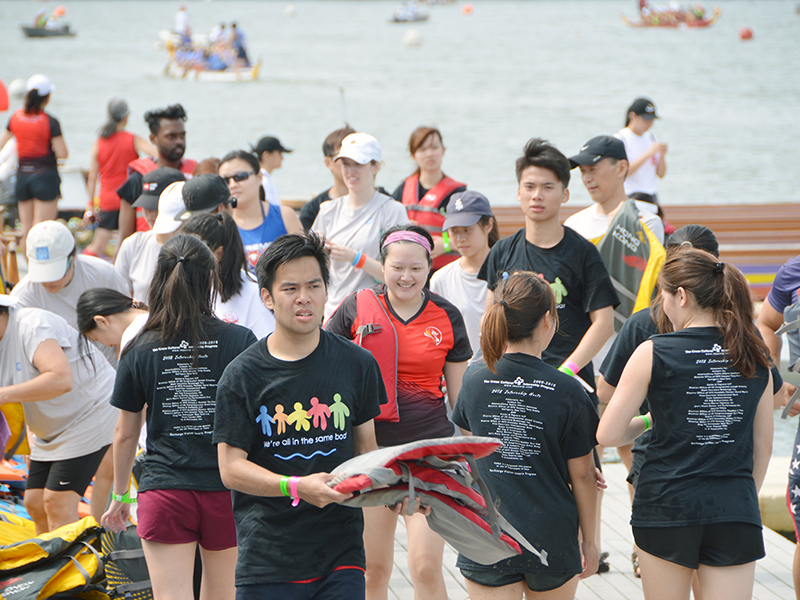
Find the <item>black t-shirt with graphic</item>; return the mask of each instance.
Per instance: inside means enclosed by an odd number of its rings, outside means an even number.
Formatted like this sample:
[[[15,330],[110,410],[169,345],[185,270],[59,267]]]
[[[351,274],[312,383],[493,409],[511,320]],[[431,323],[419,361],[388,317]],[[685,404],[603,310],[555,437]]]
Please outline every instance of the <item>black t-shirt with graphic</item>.
[[[474,435],[500,438],[504,445],[491,455],[477,461],[479,472],[486,481],[495,500],[499,499],[499,511],[536,549],[548,551],[549,567],[543,567],[536,556],[526,551],[521,555],[496,563],[495,568],[517,572],[540,572],[555,575],[573,575],[581,572],[581,557],[578,542],[578,519],[577,506],[569,484],[568,460],[588,455],[596,444],[597,413],[588,396],[578,382],[533,356],[515,353],[504,355],[496,365],[496,375],[486,367],[467,373],[453,413],[453,421]],[[475,567],[475,563],[459,554],[458,567]]]
[[[478,278],[487,282],[489,289],[494,291],[499,279],[518,271],[533,271],[549,282],[555,295],[559,320],[559,328],[543,355],[545,363],[557,367],[572,354],[591,324],[589,313],[610,306],[617,306],[619,301],[603,261],[594,245],[568,227],[564,227],[564,238],[553,248],[540,248],[526,241],[524,228],[494,245],[478,273]],[[590,361],[578,374],[590,385],[594,382],[593,366]]]
[[[302,476],[320,472],[332,472],[335,467],[354,456],[353,428],[369,421],[380,413],[380,405],[388,400],[377,363],[369,352],[334,334],[321,331],[319,344],[311,354],[301,360],[290,362],[279,360],[270,354],[266,340],[259,341],[229,365],[220,381],[213,443],[224,443],[246,451],[250,461],[276,474]],[[304,502],[293,508],[288,497],[260,497],[233,491],[233,502],[239,545],[236,585],[291,582],[326,576],[339,567],[365,567],[363,543],[363,518],[361,509],[333,504],[321,509]]]
[[[729,363],[722,335],[716,327],[695,327],[673,333],[653,336],[653,365],[648,397],[653,418],[653,432],[638,479],[633,504],[632,525],[642,527],[674,527],[727,522],[761,524],[757,493],[753,478],[754,420],[758,404],[768,382],[769,370],[758,366],[755,377],[745,378]]]
[[[226,365],[257,340],[250,329],[209,318],[206,328],[207,339],[201,342],[197,365],[192,365],[193,347],[182,336],[163,344],[158,333],[145,332],[135,339],[120,358],[111,404],[122,410],[139,413],[146,407],[147,433],[147,451],[139,486],[140,491],[159,489],[189,489],[203,491],[221,491],[226,489],[220,478],[216,449],[212,442],[218,384]]]

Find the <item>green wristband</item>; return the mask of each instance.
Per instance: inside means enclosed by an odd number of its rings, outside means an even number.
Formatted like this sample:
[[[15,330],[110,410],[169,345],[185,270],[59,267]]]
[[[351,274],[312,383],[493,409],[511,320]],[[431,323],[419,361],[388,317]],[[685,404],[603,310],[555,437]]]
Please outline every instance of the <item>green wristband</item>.
[[[445,253],[449,253],[450,251],[450,245],[449,236],[446,230],[442,232],[443,245],[443,249]]]
[[[137,500],[130,498],[129,491],[126,491],[124,495],[120,495],[112,493],[112,499],[115,501],[128,504],[132,504],[137,503]]]
[[[557,369],[560,371],[570,376],[571,377],[575,377],[575,373],[570,367],[565,364],[563,364]]]
[[[640,418],[644,421],[645,425],[645,432],[651,429],[652,425],[652,423],[650,419],[647,415],[638,415],[639,419]]]
[[[280,483],[280,488],[281,492],[284,496],[291,497],[287,486],[290,478],[289,476],[285,476],[281,478]]]

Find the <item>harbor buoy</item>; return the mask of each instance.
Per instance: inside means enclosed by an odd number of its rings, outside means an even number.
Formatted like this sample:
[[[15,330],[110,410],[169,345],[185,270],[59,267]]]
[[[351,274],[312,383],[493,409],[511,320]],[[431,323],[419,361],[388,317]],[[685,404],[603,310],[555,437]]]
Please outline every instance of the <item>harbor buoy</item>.
[[[12,80],[8,87],[8,91],[11,97],[17,98],[21,98],[25,95],[26,89],[26,81],[20,78]]]
[[[741,40],[751,40],[753,37],[753,30],[749,27],[744,27],[739,30],[739,35]]]
[[[473,10],[473,5],[471,4],[465,4],[462,8],[462,12],[464,15],[468,15],[472,14]]]
[[[289,17],[293,17],[296,16],[297,12],[296,7],[292,4],[288,4],[284,9],[284,14]]]
[[[402,40],[402,44],[407,47],[420,47],[422,44],[422,37],[418,30],[414,29],[408,29],[404,34]]]
[[[9,98],[7,90],[4,83],[0,78],[0,112],[8,110],[9,106]]]

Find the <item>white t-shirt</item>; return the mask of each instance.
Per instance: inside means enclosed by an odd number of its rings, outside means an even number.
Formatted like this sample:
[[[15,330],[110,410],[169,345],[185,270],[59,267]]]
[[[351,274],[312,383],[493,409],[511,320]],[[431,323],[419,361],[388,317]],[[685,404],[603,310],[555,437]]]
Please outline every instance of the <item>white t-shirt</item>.
[[[368,257],[379,260],[380,251],[379,246],[381,234],[390,227],[409,223],[406,208],[391,197],[376,192],[369,202],[355,210],[351,209],[348,203],[349,195],[323,203],[311,229],[331,242],[345,246],[357,252],[361,251]],[[325,318],[329,317],[345,297],[352,293],[373,285],[376,281],[365,272],[344,261],[331,261],[330,282],[328,289],[328,300],[325,306]]]
[[[134,299],[146,304],[149,300],[149,290],[157,263],[158,255],[162,247],[157,240],[155,232],[151,230],[144,232],[136,232],[124,240],[118,253],[114,266],[116,270],[125,280],[129,288],[126,293],[131,294]]]
[[[73,379],[73,390],[53,399],[23,403],[26,422],[33,434],[32,459],[39,461],[61,461],[88,455],[112,443],[118,411],[109,404],[115,380],[115,371],[91,344],[84,345],[84,353],[91,355],[91,361],[79,351],[78,332],[58,315],[38,308],[20,308],[16,306],[9,308],[8,326],[0,342],[0,387],[23,383],[41,375],[33,364],[33,356],[42,342],[51,338],[60,345],[70,363]]]
[[[596,203],[570,216],[563,224],[569,227],[587,239],[592,240],[604,235],[608,229],[610,221],[610,215],[603,215],[598,212],[598,205]],[[639,216],[663,246],[664,240],[664,226],[660,217],[647,208],[643,209],[639,204],[649,204],[640,201],[636,201],[637,208],[639,208]]]
[[[258,284],[254,281],[243,271],[242,276],[243,286],[240,293],[223,304],[218,294],[214,307],[214,313],[216,317],[223,321],[240,325],[248,328],[255,334],[258,339],[262,339],[274,331],[275,327],[274,315],[263,305]]]
[[[261,169],[262,179],[262,186],[265,192],[266,201],[273,205],[280,206],[281,204],[279,195],[276,187],[269,173],[265,169]]]
[[[443,297],[456,306],[463,316],[469,340],[473,353],[470,364],[483,360],[480,348],[480,322],[485,310],[486,297],[488,288],[486,282],[477,278],[477,273],[467,273],[460,265],[460,260],[456,260],[439,269],[431,278],[430,285],[430,290]]]
[[[57,293],[49,293],[41,283],[32,282],[27,275],[13,288],[11,295],[19,299],[18,306],[42,308],[60,316],[72,327],[77,330],[77,316],[76,309],[79,298],[84,291],[96,288],[110,288],[126,295],[130,293],[125,280],[117,273],[112,265],[102,259],[78,253],[74,260],[74,275],[70,283]],[[108,360],[112,366],[116,365],[115,350],[92,342]]]
[[[624,185],[626,195],[636,192],[643,192],[649,194],[657,194],[657,179],[656,170],[660,153],[656,153],[653,157],[643,163],[636,172],[627,176]],[[614,135],[623,141],[630,164],[648,150],[653,143],[657,141],[656,137],[648,131],[641,137],[626,127]]]

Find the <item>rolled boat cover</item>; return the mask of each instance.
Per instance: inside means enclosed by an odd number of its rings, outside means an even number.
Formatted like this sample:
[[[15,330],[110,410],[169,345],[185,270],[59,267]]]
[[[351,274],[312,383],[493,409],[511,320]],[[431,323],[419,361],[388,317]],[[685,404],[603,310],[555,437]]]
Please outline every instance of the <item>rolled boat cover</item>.
[[[350,459],[332,471],[337,476],[328,484],[338,492],[355,494],[340,504],[350,506],[394,506],[408,496],[410,508],[418,495],[423,505],[432,507],[431,513],[427,518],[429,526],[462,554],[474,562],[489,565],[520,554],[524,548],[538,557],[544,566],[548,566],[546,550],[537,550],[496,510],[487,486],[479,476],[475,459],[489,455],[501,446],[501,442],[493,438],[472,436],[419,441],[381,449]],[[463,458],[470,467],[458,460]]]

